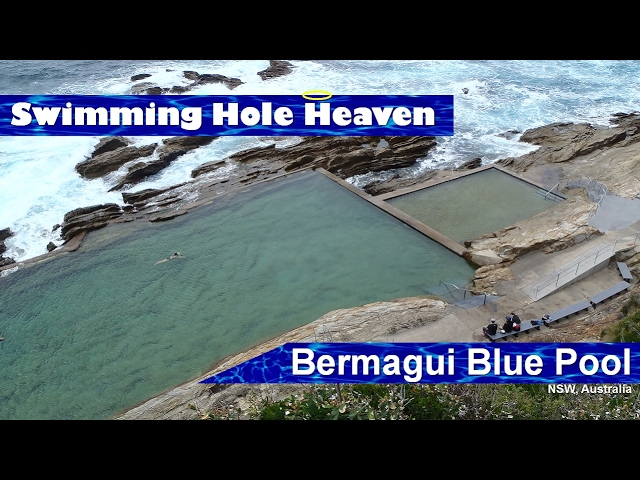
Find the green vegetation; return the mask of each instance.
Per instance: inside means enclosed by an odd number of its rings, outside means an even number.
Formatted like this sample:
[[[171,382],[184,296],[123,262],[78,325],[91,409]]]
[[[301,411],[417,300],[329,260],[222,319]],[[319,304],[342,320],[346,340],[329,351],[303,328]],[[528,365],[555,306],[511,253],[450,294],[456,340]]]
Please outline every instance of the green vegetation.
[[[245,411],[234,409],[219,409],[203,414],[199,412],[201,419],[314,420],[488,420],[510,419],[535,420],[640,419],[640,386],[631,385],[631,392],[603,392],[582,384],[574,385],[578,394],[552,393],[547,385],[539,384],[401,384],[357,384],[353,385],[314,385],[305,387],[300,393],[284,399],[274,400],[254,394],[249,399],[250,407]],[[614,342],[640,342],[640,298],[634,296],[622,306],[620,313],[623,318],[607,332]]]
[[[612,328],[613,342],[640,342],[640,305],[638,297],[634,295],[624,305],[621,310],[621,314],[626,316]]]
[[[497,420],[514,419],[518,420],[602,419],[640,419],[640,388],[631,385],[631,393],[597,393],[583,390],[583,384],[576,385],[577,395],[571,394],[549,393],[547,385],[529,384],[519,385],[485,384],[479,385],[457,384],[421,384],[403,385],[375,384],[371,385],[318,385],[306,387],[301,393],[282,400],[274,401],[254,396],[251,400],[251,407],[246,411],[220,409],[201,415],[202,419],[224,420],[228,419],[287,420]]]

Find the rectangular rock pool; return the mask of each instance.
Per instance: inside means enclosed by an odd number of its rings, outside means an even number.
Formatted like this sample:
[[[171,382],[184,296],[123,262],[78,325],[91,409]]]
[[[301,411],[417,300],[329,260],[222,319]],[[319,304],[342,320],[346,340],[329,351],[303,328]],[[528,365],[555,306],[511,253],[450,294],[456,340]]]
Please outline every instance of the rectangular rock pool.
[[[471,280],[475,270],[463,259],[315,171],[306,171],[219,197],[211,203],[164,223],[137,222],[114,225],[89,233],[78,251],[18,270],[0,279],[0,335],[6,338],[0,345],[0,419],[104,419],[181,383],[204,374],[213,363],[284,332],[313,321],[332,310],[411,296],[423,295],[444,281],[466,286]],[[179,251],[183,258],[155,263]]]

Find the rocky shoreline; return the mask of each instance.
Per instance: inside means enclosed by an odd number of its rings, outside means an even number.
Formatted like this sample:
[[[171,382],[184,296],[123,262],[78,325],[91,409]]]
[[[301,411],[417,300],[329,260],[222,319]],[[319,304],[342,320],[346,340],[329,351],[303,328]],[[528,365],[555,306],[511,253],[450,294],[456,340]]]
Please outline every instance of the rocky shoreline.
[[[416,297],[330,312],[315,321],[220,362],[204,375],[116,416],[117,419],[191,419],[209,410],[223,408],[248,409],[251,396],[277,398],[283,398],[304,388],[298,385],[201,385],[196,382],[261,354],[287,342],[338,341],[366,342],[382,336],[422,326],[443,319],[446,303],[435,299]],[[608,129],[584,124],[554,124],[525,132],[522,138],[542,147],[521,157],[499,160],[498,164],[525,177],[546,184],[565,184],[571,178],[590,176],[607,184],[610,192],[625,198],[635,198],[640,192],[640,180],[628,173],[638,171],[636,159],[640,159],[640,136],[637,128],[640,117],[635,115],[617,115],[618,122]],[[467,243],[469,254],[490,250],[495,253],[494,262],[476,269],[474,289],[492,291],[503,282],[513,278],[510,267],[519,257],[533,251],[550,252],[564,249],[603,233],[587,224],[595,206],[583,189],[569,189],[565,187],[560,191],[568,196],[567,200],[532,218]],[[577,328],[558,328],[539,333],[537,341],[559,342],[574,341],[597,341],[602,329],[620,319],[618,311],[624,299],[638,291],[637,284],[633,284],[629,294],[611,301]],[[431,172],[422,178],[392,178],[394,189],[422,182],[443,172]],[[640,272],[640,251],[633,249],[623,256],[636,276]],[[378,182],[377,187],[384,191],[384,182]]]
[[[406,175],[402,169],[412,166],[437,145],[437,137],[305,137],[295,144],[277,139],[271,145],[247,150],[203,164],[192,171],[190,181],[162,189],[147,189],[134,193],[122,192],[123,202],[81,207],[68,212],[54,230],[59,230],[61,246],[48,245],[49,253],[17,264],[10,258],[1,256],[7,250],[3,242],[13,234],[9,228],[0,230],[0,271],[49,259],[76,250],[87,233],[113,223],[140,221],[162,222],[185,214],[201,205],[214,201],[218,195],[305,169],[320,167],[344,179],[364,173],[390,171],[395,173],[385,181],[372,181],[362,189],[373,196],[429,180],[445,174],[439,170],[428,170],[418,177]],[[631,200],[640,194],[639,162],[640,158],[640,113],[615,114],[611,127],[601,127],[588,124],[558,123],[529,130],[522,134],[520,141],[536,145],[538,149],[521,157],[501,159],[496,164],[514,173],[550,187],[558,183],[567,200],[530,219],[465,243],[467,258],[479,266],[475,273],[473,288],[480,291],[494,291],[497,285],[512,278],[510,266],[521,256],[534,251],[551,252],[564,249],[603,233],[587,224],[595,206],[583,189],[566,189],[569,179],[584,177],[594,178],[605,184],[611,193]],[[246,405],[246,394],[257,389],[262,395],[287,396],[296,386],[259,386],[235,385],[210,387],[197,384],[199,380],[256,356],[286,342],[327,341],[370,341],[374,338],[437,321],[442,318],[446,304],[438,299],[418,297],[378,303],[328,313],[316,321],[280,336],[221,362],[204,375],[116,416],[122,419],[173,419],[196,418],[198,411],[229,405]],[[109,137],[99,141],[91,155],[75,167],[83,178],[98,178],[126,168],[127,172],[118,180],[112,191],[124,190],[161,171],[182,155],[212,143],[217,137],[176,137],[142,146],[133,146],[129,138]],[[224,83],[231,90],[238,85],[235,79],[184,71],[191,87],[206,83]],[[163,89],[143,81],[132,86],[132,94],[184,93],[186,87]],[[291,73],[292,65],[273,60],[269,68],[259,73],[264,80]],[[629,265],[636,274],[640,264],[640,256],[634,251],[629,254]],[[472,158],[457,170],[470,170],[483,166],[480,159]],[[221,179],[215,172],[225,167],[229,175]],[[147,78],[141,75],[131,78],[134,82]],[[548,332],[548,341],[554,341],[554,332]]]

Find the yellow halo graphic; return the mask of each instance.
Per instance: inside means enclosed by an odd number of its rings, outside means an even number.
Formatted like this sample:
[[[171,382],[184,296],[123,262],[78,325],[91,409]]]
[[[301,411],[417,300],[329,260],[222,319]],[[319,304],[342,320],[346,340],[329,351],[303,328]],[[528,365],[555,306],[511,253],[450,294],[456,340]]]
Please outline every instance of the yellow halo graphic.
[[[320,101],[330,99],[333,95],[329,92],[324,90],[308,90],[303,93],[302,96],[305,100]],[[321,97],[309,96],[311,95],[322,95]]]

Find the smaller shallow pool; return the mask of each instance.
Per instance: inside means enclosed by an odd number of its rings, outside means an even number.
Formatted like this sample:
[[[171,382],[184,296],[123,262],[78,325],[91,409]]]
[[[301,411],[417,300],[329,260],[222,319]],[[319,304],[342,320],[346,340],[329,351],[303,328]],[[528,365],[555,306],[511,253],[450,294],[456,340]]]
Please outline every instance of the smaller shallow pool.
[[[491,168],[486,170],[387,200],[389,204],[420,221],[455,241],[461,243],[504,228],[531,217],[562,201],[561,197],[551,194],[545,199],[543,190],[525,181],[514,177],[495,168]]]

